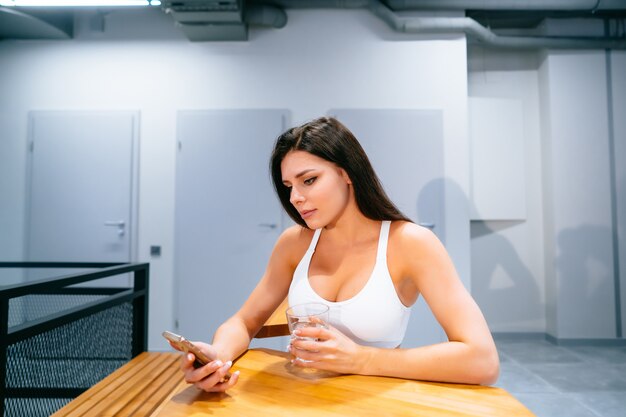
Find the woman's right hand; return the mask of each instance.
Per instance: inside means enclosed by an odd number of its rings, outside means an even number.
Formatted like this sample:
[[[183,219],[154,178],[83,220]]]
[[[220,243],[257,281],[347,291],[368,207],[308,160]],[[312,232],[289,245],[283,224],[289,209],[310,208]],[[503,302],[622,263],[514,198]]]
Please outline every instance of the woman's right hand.
[[[239,376],[239,370],[230,375],[228,373],[232,365],[231,361],[224,363],[218,359],[211,362],[198,368],[194,367],[195,356],[191,353],[187,353],[182,356],[181,361],[181,369],[184,374],[184,378],[187,383],[192,383],[197,387],[207,392],[224,392],[232,387],[237,383]],[[217,357],[215,350],[211,345],[200,342],[193,342],[198,347],[209,357]]]

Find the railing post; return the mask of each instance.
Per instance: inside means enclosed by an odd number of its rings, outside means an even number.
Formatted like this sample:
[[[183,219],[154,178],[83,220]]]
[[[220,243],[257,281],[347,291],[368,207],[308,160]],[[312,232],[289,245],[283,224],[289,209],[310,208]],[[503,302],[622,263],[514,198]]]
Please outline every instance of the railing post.
[[[1,388],[0,393],[0,416],[4,416],[4,412],[7,388],[6,386],[7,382],[7,368],[8,333],[9,313],[9,299],[2,297],[0,299],[0,385]]]
[[[133,299],[133,325],[132,348],[132,356],[134,357],[147,350],[148,316],[149,279],[149,264],[145,264],[142,268],[134,271],[134,292],[144,290],[142,295]]]

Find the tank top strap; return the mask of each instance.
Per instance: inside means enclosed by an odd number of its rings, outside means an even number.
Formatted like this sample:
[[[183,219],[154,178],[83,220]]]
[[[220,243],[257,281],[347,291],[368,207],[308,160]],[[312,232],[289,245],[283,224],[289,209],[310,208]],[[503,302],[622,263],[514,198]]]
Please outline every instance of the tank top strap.
[[[378,242],[377,255],[377,261],[382,261],[386,263],[387,256],[387,252],[388,240],[390,228],[391,221],[382,221],[380,233]]]
[[[320,229],[315,229],[314,235],[311,241],[308,250],[307,248],[307,253],[311,253],[314,252],[320,236],[322,231],[321,227]]]

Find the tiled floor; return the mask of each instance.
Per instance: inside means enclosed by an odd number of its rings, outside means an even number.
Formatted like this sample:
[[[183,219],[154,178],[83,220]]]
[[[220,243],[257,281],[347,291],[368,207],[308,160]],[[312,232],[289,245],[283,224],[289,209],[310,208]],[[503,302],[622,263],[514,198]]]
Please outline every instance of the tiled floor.
[[[495,386],[503,388],[513,395],[539,417],[626,417],[626,347],[600,347],[586,346],[572,347],[558,346],[540,338],[518,339],[505,338],[496,338],[501,364],[500,378]]]

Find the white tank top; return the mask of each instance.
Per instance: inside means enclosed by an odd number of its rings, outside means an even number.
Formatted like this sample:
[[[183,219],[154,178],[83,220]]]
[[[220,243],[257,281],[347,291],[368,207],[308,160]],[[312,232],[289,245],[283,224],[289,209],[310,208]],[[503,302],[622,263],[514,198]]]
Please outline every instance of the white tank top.
[[[365,286],[353,297],[347,300],[338,302],[327,301],[316,293],[310,285],[308,277],[309,266],[322,230],[316,229],[308,249],[296,268],[288,294],[289,306],[309,302],[318,302],[328,305],[330,310],[329,323],[357,343],[361,345],[383,348],[394,348],[400,345],[404,337],[410,316],[411,309],[403,305],[397,294],[387,267],[387,245],[390,226],[391,221],[383,221],[378,242],[377,256],[374,268]]]

